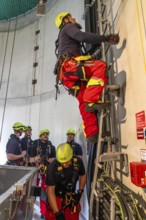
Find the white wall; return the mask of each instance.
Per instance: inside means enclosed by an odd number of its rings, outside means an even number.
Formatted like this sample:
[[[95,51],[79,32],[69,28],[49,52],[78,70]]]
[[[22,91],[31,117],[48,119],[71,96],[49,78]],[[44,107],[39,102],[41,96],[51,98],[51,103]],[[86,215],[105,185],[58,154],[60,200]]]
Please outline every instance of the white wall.
[[[62,142],[66,141],[66,130],[69,128],[74,128],[77,132],[76,139],[85,149],[86,145],[84,140],[82,128],[82,122],[78,107],[77,100],[68,94],[62,86],[61,91],[56,102],[55,97],[55,78],[53,71],[56,60],[55,53],[55,41],[58,35],[58,31],[55,25],[54,20],[57,14],[63,11],[68,11],[84,26],[84,22],[80,19],[84,9],[84,0],[79,1],[77,0],[72,1],[70,0],[62,0],[49,10],[45,17],[40,18],[40,20],[22,29],[17,30],[12,60],[12,64],[10,74],[10,80],[8,90],[5,113],[4,110],[4,106],[9,73],[13,39],[14,35],[14,32],[10,32],[6,54],[2,86],[0,92],[0,123],[1,125],[4,115],[4,120],[0,148],[0,164],[4,164],[6,160],[5,149],[9,135],[13,132],[12,126],[17,120],[27,125],[31,125],[33,129],[32,135],[32,139],[38,138],[38,133],[40,129],[48,128],[50,131],[50,139],[55,146],[56,146]],[[32,97],[32,92],[33,88],[31,83],[34,75],[33,62],[35,61],[34,48],[36,45],[36,37],[35,32],[38,28],[41,32],[38,36],[38,41],[39,49],[37,53],[38,66],[36,69],[36,73],[37,83],[35,87],[35,95]],[[0,57],[0,72],[2,71],[7,35],[7,33],[0,33],[0,48],[1,52]],[[83,211],[86,216],[88,216],[87,211],[87,204],[84,204]],[[86,153],[84,153],[84,158],[86,158]]]
[[[61,93],[58,97],[57,102],[55,99],[55,78],[53,71],[56,60],[54,52],[55,50],[55,41],[58,35],[58,31],[55,25],[54,20],[57,14],[62,11],[70,11],[84,27],[80,12],[83,11],[83,7],[84,1],[73,1],[71,4],[71,1],[63,0],[65,1],[60,1],[48,11],[47,15],[34,23],[24,28],[17,31],[14,46],[11,69],[10,68],[10,64],[14,32],[10,32],[6,54],[3,77],[2,85],[0,93],[0,119],[2,123],[3,113],[4,115],[4,121],[2,133],[1,148],[2,157],[0,163],[2,164],[6,161],[5,152],[5,146],[8,138],[12,130],[12,126],[14,122],[19,121],[23,122],[25,124],[30,124],[33,129],[33,139],[37,138],[39,130],[47,127],[51,132],[50,138],[56,147],[61,142],[66,140],[65,130],[71,127],[81,132],[80,128],[82,123],[78,108],[78,104],[75,98],[68,95],[64,88],[61,88]],[[32,97],[32,79],[34,74],[33,63],[35,61],[34,46],[36,46],[36,38],[35,32],[38,28],[40,30],[40,34],[38,36],[38,41],[39,49],[37,52],[38,67],[36,69],[36,75],[37,83],[35,87],[35,96]],[[1,50],[0,63],[0,71],[2,71],[7,35],[7,33],[0,33],[0,46]],[[6,104],[6,109],[4,113],[4,105],[8,79],[9,71],[10,69],[10,79]]]
[[[120,97],[116,106],[118,114],[119,128],[120,133],[121,137],[121,145],[127,146],[127,149],[122,149],[122,151],[128,154],[129,162],[133,161],[137,162],[141,161],[140,154],[140,148],[146,149],[146,143],[144,139],[137,139],[136,126],[136,119],[135,115],[136,113],[144,110],[146,114],[146,47],[146,40],[145,29],[146,17],[145,13],[146,9],[146,1],[131,0],[125,1],[117,0],[119,1],[112,1],[112,8],[109,7],[109,14],[108,18],[110,22],[114,21],[112,31],[119,32],[120,38],[120,42],[117,46],[113,46],[111,50],[114,57],[114,67],[112,72],[111,70],[110,76],[114,82],[116,82],[122,85],[126,84],[125,91],[124,101]],[[143,190],[130,182],[130,177],[123,177],[123,182],[132,189],[136,192],[140,192],[144,196]]]

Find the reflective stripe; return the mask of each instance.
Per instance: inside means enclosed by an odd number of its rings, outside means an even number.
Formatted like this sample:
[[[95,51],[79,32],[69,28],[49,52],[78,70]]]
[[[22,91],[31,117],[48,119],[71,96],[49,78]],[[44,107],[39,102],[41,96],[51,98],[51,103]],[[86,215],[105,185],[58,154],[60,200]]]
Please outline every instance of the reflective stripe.
[[[87,106],[92,107],[94,104],[94,102],[92,102],[87,104],[89,105]]]
[[[86,138],[85,127],[84,123],[83,121],[82,125],[84,137]]]
[[[103,79],[98,78],[100,79],[95,78],[91,78],[88,83],[87,86],[87,87],[92,86],[97,86],[95,85],[100,86],[104,86],[104,82]]]
[[[58,81],[59,80],[62,84],[63,78],[63,73],[62,68],[64,64],[64,62],[63,62],[60,68],[59,77]]]
[[[83,79],[81,79],[86,81],[87,80],[86,75],[85,69],[83,65],[82,67]]]
[[[92,59],[92,56],[90,55],[85,55],[87,56],[81,56],[75,57],[73,58],[77,61],[84,61]]]
[[[88,107],[92,107],[95,103],[104,103],[100,100],[96,101],[98,102],[92,102],[88,103],[90,102],[87,103]]]

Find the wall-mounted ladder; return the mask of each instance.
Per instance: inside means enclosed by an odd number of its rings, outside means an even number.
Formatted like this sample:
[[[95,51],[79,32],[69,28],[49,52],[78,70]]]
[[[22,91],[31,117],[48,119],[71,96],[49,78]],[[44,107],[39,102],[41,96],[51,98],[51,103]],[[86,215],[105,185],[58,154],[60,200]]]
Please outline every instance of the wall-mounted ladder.
[[[111,121],[110,110],[106,109],[104,109],[100,111],[99,116],[99,134],[97,144],[97,148],[94,167],[93,180],[91,186],[90,202],[89,213],[90,220],[97,219],[99,220],[103,219],[107,219],[114,220],[115,218],[115,207],[114,199],[112,200],[110,208],[111,212],[109,216],[107,213],[105,218],[102,218],[99,213],[100,213],[99,200],[100,198],[97,192],[97,185],[101,183],[101,182],[104,183],[101,180],[103,173],[105,176],[105,174],[110,177],[115,177],[116,173],[115,170],[116,162],[119,162],[124,167],[126,175],[128,175],[128,159],[127,154],[126,154],[119,152],[113,152],[113,148],[112,145],[116,143],[116,138],[113,138],[112,135]],[[109,23],[105,16],[107,15],[105,14],[106,8],[106,2],[102,0],[97,0],[97,5],[98,21],[99,35],[110,34],[106,32],[108,31]],[[105,44],[103,42],[101,45],[102,60],[106,62],[106,56],[107,50],[110,48],[106,48]],[[109,91],[115,91],[113,92],[120,90],[120,87],[116,84],[115,87],[109,86]],[[102,100],[104,103],[105,95],[107,90],[105,89],[103,92],[102,96]],[[96,205],[96,219],[95,217],[94,212],[93,210]],[[103,131],[105,131],[105,137],[103,137]],[[118,93],[116,93],[117,97]],[[99,201],[97,202],[94,201]],[[96,203],[97,205],[94,204]]]

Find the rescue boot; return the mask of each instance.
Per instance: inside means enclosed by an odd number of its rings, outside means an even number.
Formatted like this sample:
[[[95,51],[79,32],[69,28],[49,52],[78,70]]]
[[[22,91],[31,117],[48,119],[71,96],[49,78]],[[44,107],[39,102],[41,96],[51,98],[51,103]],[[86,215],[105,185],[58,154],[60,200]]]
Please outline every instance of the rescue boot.
[[[120,95],[121,97],[121,89],[120,85],[116,84],[111,84],[113,85],[106,85],[105,89],[105,93],[108,93],[108,91],[111,95],[119,97]]]
[[[101,111],[103,109],[105,109],[109,107],[110,105],[111,107],[111,103],[109,101],[103,102],[100,101],[96,103],[86,103],[86,112],[90,112]]]
[[[96,135],[91,136],[87,138],[86,137],[87,142],[91,143],[92,144],[97,143],[98,139],[98,134],[94,134]]]

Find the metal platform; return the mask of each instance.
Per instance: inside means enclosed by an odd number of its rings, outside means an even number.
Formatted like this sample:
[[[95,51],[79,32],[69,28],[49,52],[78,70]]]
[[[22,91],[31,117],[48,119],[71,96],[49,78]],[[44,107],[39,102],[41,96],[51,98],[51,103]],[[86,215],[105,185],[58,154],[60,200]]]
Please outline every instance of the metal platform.
[[[28,167],[8,166],[0,166],[0,219],[5,220],[9,220],[13,219],[18,220],[24,220],[22,219],[28,220],[32,220],[34,203],[34,199],[32,190],[32,186],[35,186],[36,184],[37,169],[35,168]]]

